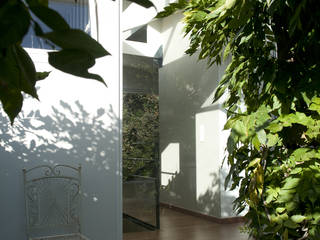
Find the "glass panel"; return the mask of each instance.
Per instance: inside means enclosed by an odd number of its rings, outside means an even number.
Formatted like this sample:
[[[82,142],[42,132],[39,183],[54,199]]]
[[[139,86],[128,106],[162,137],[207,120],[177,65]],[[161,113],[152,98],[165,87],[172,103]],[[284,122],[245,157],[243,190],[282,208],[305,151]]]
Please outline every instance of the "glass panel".
[[[158,137],[159,119],[158,96],[154,94],[139,94],[128,93],[124,94],[123,105],[123,160],[124,167],[123,170],[123,174],[126,179],[132,175],[137,175],[154,177],[156,176],[154,164],[155,165],[154,161],[157,157]]]
[[[124,54],[123,59],[123,93],[132,93],[136,94],[138,93],[149,94],[153,94],[158,95],[158,76],[159,60],[155,58],[145,57],[132,55]]]
[[[157,205],[156,192],[156,183],[154,178],[145,178],[137,176],[132,178],[128,181],[124,182],[123,189],[123,200],[124,198],[123,207],[123,212],[128,215],[149,224],[153,226],[157,226],[156,217],[156,209]]]
[[[158,87],[158,63],[156,59],[138,56],[128,55],[124,55],[123,83],[124,85],[123,108],[123,176],[124,180],[123,187],[123,210],[125,218],[124,229],[130,229],[125,224],[129,220],[142,226],[154,228],[159,227],[159,198],[159,173],[159,158],[158,154],[159,140],[159,110]]]
[[[49,7],[55,10],[64,18],[71,28],[80,29],[90,34],[90,28],[88,6],[88,0],[49,0]],[[29,30],[24,38],[22,44],[23,47],[29,48],[50,49],[54,48],[52,45],[46,42],[42,39],[36,36],[32,27],[31,26]],[[44,32],[49,32],[52,30],[39,20],[40,26]],[[33,14],[32,16],[33,18],[38,20]]]

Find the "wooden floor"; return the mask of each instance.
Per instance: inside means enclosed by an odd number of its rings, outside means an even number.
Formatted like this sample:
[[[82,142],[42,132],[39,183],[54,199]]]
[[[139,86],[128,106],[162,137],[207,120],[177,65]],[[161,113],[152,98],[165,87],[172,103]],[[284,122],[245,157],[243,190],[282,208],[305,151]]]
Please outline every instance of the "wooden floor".
[[[125,233],[123,235],[123,240],[247,240],[248,238],[245,234],[241,233],[239,229],[242,225],[241,223],[231,224],[219,224],[197,217],[188,215],[166,208],[161,208],[161,229],[156,231],[148,231]]]

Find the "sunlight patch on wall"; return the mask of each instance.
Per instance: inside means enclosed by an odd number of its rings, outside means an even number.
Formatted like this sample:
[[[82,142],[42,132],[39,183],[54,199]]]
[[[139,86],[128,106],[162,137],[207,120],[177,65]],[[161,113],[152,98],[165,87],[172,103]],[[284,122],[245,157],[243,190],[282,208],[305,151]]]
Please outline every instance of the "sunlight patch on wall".
[[[217,128],[219,123],[218,116],[219,111],[206,111],[208,112],[197,113],[195,117],[196,121],[195,123],[196,135],[196,173],[197,199],[198,201],[205,196],[212,198],[218,193],[219,187],[219,170],[221,165],[219,157],[219,140],[220,132]]]
[[[171,143],[162,151],[161,156],[161,185],[164,186],[168,186],[170,183],[174,178],[180,171],[180,144],[178,143]]]

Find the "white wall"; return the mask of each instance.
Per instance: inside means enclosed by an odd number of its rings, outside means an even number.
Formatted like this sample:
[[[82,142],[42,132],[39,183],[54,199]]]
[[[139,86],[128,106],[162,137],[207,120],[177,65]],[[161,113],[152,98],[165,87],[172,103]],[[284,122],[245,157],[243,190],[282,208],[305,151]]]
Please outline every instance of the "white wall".
[[[108,85],[108,89],[97,81],[74,77],[51,68],[47,62],[47,55],[41,50],[28,50],[36,64],[37,71],[52,71],[47,79],[38,83],[40,102],[32,99],[26,99],[21,113],[11,128],[6,116],[2,112],[0,119],[1,128],[0,133],[0,189],[1,193],[0,202],[0,233],[1,239],[26,239],[25,230],[25,216],[23,190],[22,168],[29,168],[41,164],[50,164],[65,163],[73,165],[82,164],[82,185],[83,189],[82,216],[82,232],[92,240],[122,240],[122,206],[121,157],[121,106],[122,86],[120,80],[120,54],[119,21],[120,5],[119,1],[113,1],[97,0],[98,5],[99,35],[99,40],[112,55],[98,60],[92,71],[101,75]]]
[[[213,96],[216,87],[224,72],[224,66],[214,66],[208,69],[206,61],[198,61],[196,54],[190,57],[184,53],[188,46],[188,40],[183,37],[183,26],[181,22],[182,14],[176,14],[162,20],[163,54],[163,66],[160,71],[160,147],[162,170],[173,169],[175,176],[162,173],[163,185],[161,192],[161,202],[217,217],[226,217],[233,216],[232,205],[224,203],[231,203],[234,199],[234,194],[224,192],[223,182],[227,168],[221,169],[227,137],[227,133],[222,131],[226,118],[220,103],[212,104]]]

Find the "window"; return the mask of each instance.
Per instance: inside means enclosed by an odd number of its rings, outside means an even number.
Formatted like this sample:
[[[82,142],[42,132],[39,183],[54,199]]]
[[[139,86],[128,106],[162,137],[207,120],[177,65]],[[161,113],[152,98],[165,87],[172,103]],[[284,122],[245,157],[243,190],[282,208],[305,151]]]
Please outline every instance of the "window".
[[[88,0],[49,0],[49,7],[57,11],[66,21],[70,26],[72,28],[80,29],[90,34],[90,26],[88,6]],[[31,26],[29,30],[24,38],[22,44],[23,47],[29,48],[48,49],[52,49],[52,45],[49,44],[42,39],[36,36],[32,27]],[[41,27],[44,32],[48,32],[52,30],[45,25],[45,24],[39,21]],[[31,16],[36,19],[35,15]]]

